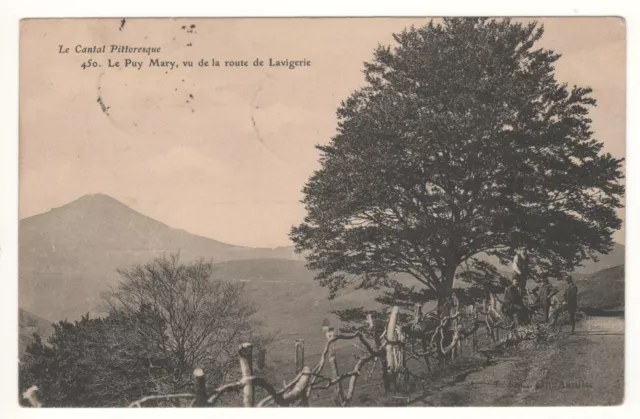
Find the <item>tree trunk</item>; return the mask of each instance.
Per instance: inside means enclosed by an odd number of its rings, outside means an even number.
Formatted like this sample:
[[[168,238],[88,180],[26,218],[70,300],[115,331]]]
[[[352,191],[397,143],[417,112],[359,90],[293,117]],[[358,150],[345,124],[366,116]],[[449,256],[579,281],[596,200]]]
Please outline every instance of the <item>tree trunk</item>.
[[[244,407],[254,407],[255,403],[255,394],[253,381],[252,352],[253,345],[250,343],[244,343],[239,347],[238,352],[240,359],[240,364],[243,383],[244,381],[243,396],[243,401]]]
[[[206,392],[206,385],[204,371],[199,367],[194,370],[194,376],[195,394],[196,396],[194,404],[195,407],[202,407],[206,406],[207,401]]]
[[[393,386],[395,392],[397,372],[398,372],[398,366],[395,357],[395,345],[387,343],[385,347],[386,353],[386,361],[388,373],[387,378]],[[398,318],[399,308],[398,306],[394,306],[389,316],[386,332],[386,338],[387,342],[395,342],[397,338],[395,335],[395,331]]]
[[[442,273],[442,280],[439,286],[438,309],[439,312],[445,305],[449,300],[452,294],[453,287],[453,283],[457,266],[458,265],[453,265],[446,268]],[[447,313],[440,313],[446,315],[450,315]]]

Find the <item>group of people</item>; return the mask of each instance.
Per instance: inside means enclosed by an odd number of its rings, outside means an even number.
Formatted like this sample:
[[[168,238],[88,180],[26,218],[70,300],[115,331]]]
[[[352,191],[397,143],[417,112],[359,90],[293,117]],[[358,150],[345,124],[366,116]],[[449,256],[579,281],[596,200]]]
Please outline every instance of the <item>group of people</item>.
[[[530,271],[528,258],[526,250],[522,248],[517,250],[512,266],[513,270],[513,274],[512,283],[505,289],[503,305],[503,314],[515,321],[517,325],[524,325],[529,324],[529,320],[530,309],[542,309],[545,323],[549,322],[549,317],[552,299],[558,292],[549,282],[548,278],[544,278],[538,291],[536,301],[529,302],[529,305],[525,304],[524,298],[527,294],[526,283]],[[571,332],[575,334],[575,318],[578,306],[577,301],[578,289],[570,276],[567,280],[568,286],[564,292],[564,305],[554,312],[553,319],[551,324],[555,324],[561,312],[567,311],[569,315],[571,324]]]

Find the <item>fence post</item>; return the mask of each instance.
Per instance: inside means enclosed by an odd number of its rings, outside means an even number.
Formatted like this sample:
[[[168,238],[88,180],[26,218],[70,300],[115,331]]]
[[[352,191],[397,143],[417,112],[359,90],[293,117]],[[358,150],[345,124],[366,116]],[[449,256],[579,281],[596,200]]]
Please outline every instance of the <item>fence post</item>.
[[[300,356],[301,364],[301,370],[304,368],[305,364],[305,353],[304,340],[302,339],[300,339],[301,357]]]
[[[301,371],[304,366],[304,339],[296,339],[294,346],[295,348],[295,362],[296,374],[297,374]]]
[[[462,356],[462,339],[457,342],[452,351],[452,361],[457,357]],[[452,296],[453,307],[455,311],[452,315],[458,315],[461,311],[460,302],[455,292],[451,294]],[[459,323],[458,319],[454,319],[450,324],[450,330],[454,330],[458,328]]]
[[[252,357],[252,353],[253,345],[250,343],[244,343],[239,347],[238,352],[240,359],[240,363],[242,378],[244,384],[243,393],[243,397],[244,407],[253,407],[255,404],[255,394],[253,380]]]
[[[336,357],[335,348],[335,343],[331,343],[328,349],[329,349],[328,353],[329,357],[329,363],[331,367],[334,379],[337,379],[339,376],[339,372],[338,365]],[[344,393],[342,383],[341,381],[337,381],[335,389],[337,402],[342,407],[344,403]],[[334,330],[331,328],[326,334],[327,341],[331,341],[334,336]]]
[[[403,372],[403,377],[405,389],[407,388],[409,382],[409,378],[407,364],[407,338],[406,334],[402,332],[401,328],[397,328],[397,337],[398,341],[402,343],[403,346],[396,347],[396,352],[398,355],[398,369]]]
[[[398,306],[394,306],[390,314],[389,321],[387,326],[386,337],[387,342],[385,347],[386,353],[387,369],[388,367],[390,381],[393,382],[395,381],[395,374],[397,370],[397,366],[394,352],[394,345],[390,344],[390,342],[395,341],[394,337],[395,333],[399,308]]]
[[[383,343],[384,323],[378,319],[374,319],[370,312],[367,316],[367,320],[375,345],[375,350],[378,352],[382,351],[383,347]],[[390,390],[390,381],[389,373],[385,356],[375,357],[374,365],[377,359],[380,361],[383,384],[386,393]],[[372,376],[373,370],[372,370],[368,377]]]
[[[194,404],[195,407],[202,407],[206,406],[207,397],[206,396],[206,385],[204,372],[202,368],[199,367],[194,370],[194,378],[195,394],[196,396]]]

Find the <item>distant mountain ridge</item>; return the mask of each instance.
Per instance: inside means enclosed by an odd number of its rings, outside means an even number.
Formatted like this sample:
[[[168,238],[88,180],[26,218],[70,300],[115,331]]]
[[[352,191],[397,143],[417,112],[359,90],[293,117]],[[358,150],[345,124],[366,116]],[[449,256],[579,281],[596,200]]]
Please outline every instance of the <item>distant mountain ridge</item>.
[[[213,239],[189,233],[183,230],[171,228],[165,224],[139,213],[119,201],[104,194],[91,194],[79,198],[66,205],[52,209],[45,213],[20,220],[20,242],[39,238],[47,249],[56,250],[56,245],[80,247],[96,245],[97,247],[118,246],[112,250],[121,251],[151,250],[156,251],[174,251],[181,248],[198,249],[213,251],[214,260],[230,260],[240,258],[270,257],[300,259],[300,255],[295,255],[292,247],[255,248],[226,244]],[[21,251],[34,251],[33,242],[27,246],[21,247]]]
[[[107,195],[95,194],[84,196],[68,204],[19,221],[19,268],[20,286],[19,305],[28,311],[49,319],[76,318],[81,314],[94,309],[88,302],[96,300],[107,285],[115,284],[118,278],[115,269],[148,262],[158,255],[179,252],[182,260],[187,261],[203,258],[216,262],[246,259],[280,259],[299,260],[303,257],[294,253],[293,247],[267,248],[254,248],[231,245],[173,228],[137,212]],[[73,298],[65,298],[70,291],[75,294]]]
[[[602,270],[624,265],[625,261],[625,246],[618,243],[614,243],[611,251],[607,254],[598,254],[598,261],[588,260],[582,262],[582,266],[578,266],[573,272],[579,276],[589,275]],[[497,267],[503,273],[510,273],[512,267],[501,265],[495,257],[484,254],[476,256],[481,260],[491,263]]]
[[[314,274],[304,267],[304,257],[295,253],[292,246],[272,249],[235,246],[173,228],[135,211],[117,200],[102,194],[85,195],[70,203],[41,214],[21,220],[19,226],[19,307],[39,316],[54,321],[66,318],[77,319],[82,314],[94,310],[102,292],[118,282],[117,268],[126,268],[151,261],[155,256],[179,251],[183,262],[203,258],[219,262],[232,262],[234,273],[230,279],[243,279],[235,274],[259,278],[267,269],[271,278],[275,273],[293,283],[294,276],[302,282],[312,282],[309,287],[300,287],[307,292],[326,294],[312,279]],[[588,262],[576,272],[586,274],[624,264],[624,246],[616,244],[614,250],[596,263]],[[267,263],[266,259],[281,260],[277,263]],[[275,283],[265,291],[273,290]]]
[[[576,282],[579,290],[579,305],[582,307],[589,307],[603,310],[624,309],[625,305],[625,266],[623,265],[605,269],[589,275]]]

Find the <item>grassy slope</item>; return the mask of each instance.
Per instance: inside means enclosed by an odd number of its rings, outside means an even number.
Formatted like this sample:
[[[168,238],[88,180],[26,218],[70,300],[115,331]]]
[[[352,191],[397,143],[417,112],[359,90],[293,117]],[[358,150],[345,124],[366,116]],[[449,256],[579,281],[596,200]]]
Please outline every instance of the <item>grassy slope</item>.
[[[576,281],[579,291],[579,302],[581,306],[601,309],[606,310],[624,308],[625,304],[625,272],[624,265],[622,265],[600,271],[590,275],[583,279]]]
[[[324,347],[326,341],[322,326],[322,320],[327,317],[334,326],[339,325],[336,317],[330,314],[331,310],[365,306],[373,308],[379,305],[373,301],[374,293],[366,291],[346,290],[333,300],[328,300],[328,290],[321,287],[313,280],[314,272],[307,270],[304,262],[272,259],[234,261],[219,263],[214,274],[219,279],[241,281],[246,285],[247,298],[256,305],[257,311],[256,320],[260,322],[264,331],[272,335],[274,339],[267,355],[269,365],[278,372],[274,375],[279,382],[285,378],[290,379],[294,374],[294,343],[296,339],[305,339],[305,359],[316,360]]]
[[[574,279],[578,289],[578,298],[579,306],[603,310],[608,310],[624,308],[624,300],[625,290],[624,281],[625,277],[624,272],[624,265],[604,269],[595,273],[587,275],[574,275]],[[564,291],[567,285],[565,282],[554,282],[553,285],[559,289],[558,298],[562,300]]]

